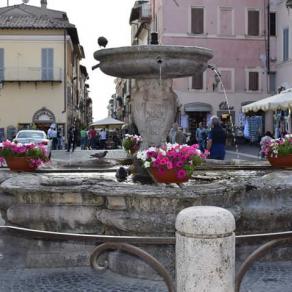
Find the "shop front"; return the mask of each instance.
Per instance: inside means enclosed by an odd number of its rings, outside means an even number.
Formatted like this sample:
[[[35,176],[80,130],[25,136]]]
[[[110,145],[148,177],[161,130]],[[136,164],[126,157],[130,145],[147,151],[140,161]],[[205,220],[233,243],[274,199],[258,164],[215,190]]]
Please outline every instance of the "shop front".
[[[204,126],[207,126],[207,124],[211,116],[212,111],[212,107],[210,104],[198,102],[193,102],[195,103],[189,103],[184,105],[184,111],[188,116],[188,123],[189,129],[188,129],[190,133],[195,133],[196,130],[199,126],[200,121]]]

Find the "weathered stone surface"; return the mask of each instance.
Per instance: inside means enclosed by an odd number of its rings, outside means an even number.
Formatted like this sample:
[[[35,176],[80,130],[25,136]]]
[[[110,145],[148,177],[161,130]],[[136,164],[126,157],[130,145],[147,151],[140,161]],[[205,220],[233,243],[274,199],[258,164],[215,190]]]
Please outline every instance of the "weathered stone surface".
[[[183,209],[192,206],[211,205],[226,208],[232,212],[236,219],[237,234],[244,234],[292,230],[292,224],[290,219],[292,202],[292,189],[289,171],[256,171],[234,170],[219,171],[197,170],[189,182],[180,187],[176,185],[144,185],[127,182],[121,183],[115,182],[114,173],[12,173],[8,175],[9,171],[1,170],[0,175],[2,182],[0,186],[0,207],[2,216],[6,224],[15,224],[19,226],[62,231],[119,235],[173,236],[175,232],[174,224],[175,216]],[[124,208],[128,208],[123,210],[114,209],[115,207]],[[107,204],[108,197],[111,203]],[[171,257],[167,260],[172,261]]]
[[[55,159],[51,164],[47,164],[42,167],[42,170],[48,169],[65,168],[74,168],[78,169],[89,168],[96,168],[94,169],[103,168],[110,168],[115,166],[119,164],[116,160],[106,159],[100,159],[92,158],[91,159],[89,155],[87,159],[79,159],[73,158],[66,161],[64,160],[59,160]]]
[[[108,197],[107,200],[107,208],[113,210],[126,210],[127,208],[125,197]]]
[[[190,76],[203,72],[207,67],[207,61],[213,57],[213,52],[209,49],[191,46],[176,46],[138,45],[140,46],[121,47],[117,48],[103,49],[95,52],[94,56],[96,60],[100,61],[99,68],[106,74],[127,79],[133,79],[137,78],[142,79],[154,78],[159,79],[161,74],[161,78],[176,78]]]
[[[30,228],[44,230],[64,232],[89,233],[102,233],[102,226],[97,221],[95,216],[96,208],[88,206],[64,206],[54,205],[50,206],[35,204],[18,204],[10,207],[7,211],[7,218],[9,223]]]
[[[158,236],[158,234],[161,236],[173,233],[174,229],[175,217],[176,217],[175,213],[163,214],[146,212],[124,211],[102,210],[96,211],[97,220],[108,226],[111,226],[117,229],[117,230],[126,232],[129,234],[141,235]]]
[[[190,207],[185,209],[178,214],[176,221],[176,273],[177,291],[186,292],[193,291],[230,292],[234,292],[235,264],[235,238],[234,234],[235,226],[235,220],[230,212],[222,208],[206,206],[198,206],[196,207]]]
[[[136,80],[132,89],[133,109],[133,117],[135,124],[138,128],[139,132],[143,138],[143,143],[142,147],[146,148],[152,145],[159,145],[166,142],[166,138],[175,119],[175,116],[177,104],[177,96],[172,89],[172,80],[163,80],[151,79],[149,80]]]

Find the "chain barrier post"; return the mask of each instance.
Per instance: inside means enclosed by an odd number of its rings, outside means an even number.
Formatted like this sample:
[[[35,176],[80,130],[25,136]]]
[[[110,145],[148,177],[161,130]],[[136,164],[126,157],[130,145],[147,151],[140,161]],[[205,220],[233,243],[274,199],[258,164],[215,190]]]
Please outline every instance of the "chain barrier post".
[[[181,211],[176,218],[176,270],[177,292],[203,291],[214,292],[234,292],[235,286],[235,220],[232,214],[225,209],[211,206],[197,206],[187,208]]]

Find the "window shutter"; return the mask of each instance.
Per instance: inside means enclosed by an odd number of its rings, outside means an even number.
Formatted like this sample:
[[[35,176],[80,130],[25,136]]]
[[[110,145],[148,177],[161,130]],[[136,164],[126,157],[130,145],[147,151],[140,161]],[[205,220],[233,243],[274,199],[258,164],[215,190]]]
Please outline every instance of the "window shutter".
[[[270,18],[270,23],[269,21],[270,27],[269,26],[270,31],[270,36],[276,36],[276,14],[275,12],[271,12],[269,16]]]
[[[0,48],[0,81],[3,81],[4,79],[4,49],[2,48]]]
[[[232,9],[226,8],[220,8],[220,34],[227,35],[232,35]]]
[[[42,80],[53,80],[53,68],[54,64],[53,59],[53,49],[51,48],[43,48],[42,51]]]
[[[283,31],[283,61],[287,61],[289,58],[289,29],[287,28],[286,27]]]
[[[259,89],[259,73],[257,72],[249,72],[249,90],[252,91],[258,91]]]
[[[196,75],[192,77],[192,89],[196,89],[198,90],[203,89],[203,73]]]
[[[204,31],[204,12],[203,8],[192,8],[191,23],[191,32],[194,34],[202,34]]]
[[[258,36],[259,34],[259,11],[253,10],[249,11],[248,12],[248,35],[253,36]]]
[[[53,54],[53,50],[54,49],[50,48],[48,50],[48,76],[50,80],[51,80],[55,79],[53,77],[53,69],[54,65]]]

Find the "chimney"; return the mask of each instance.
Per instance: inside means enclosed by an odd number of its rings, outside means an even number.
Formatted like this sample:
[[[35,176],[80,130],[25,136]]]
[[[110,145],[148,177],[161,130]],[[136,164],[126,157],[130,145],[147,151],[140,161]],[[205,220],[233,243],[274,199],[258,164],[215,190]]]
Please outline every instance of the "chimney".
[[[47,7],[47,0],[41,0],[41,8],[46,9]]]

